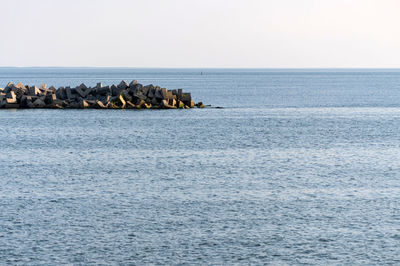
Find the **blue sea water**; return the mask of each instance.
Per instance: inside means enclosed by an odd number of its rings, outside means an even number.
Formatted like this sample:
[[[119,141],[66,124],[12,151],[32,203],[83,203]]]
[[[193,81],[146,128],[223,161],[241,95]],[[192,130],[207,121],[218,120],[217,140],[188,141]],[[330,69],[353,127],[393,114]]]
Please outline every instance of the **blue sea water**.
[[[153,69],[56,68],[0,68],[0,87],[4,87],[8,81],[59,86],[98,83],[109,84],[135,79],[144,84],[151,83],[173,89],[181,88],[191,92],[194,99],[224,109],[160,110],[0,110],[0,263],[22,265],[97,264],[207,264],[220,265],[243,264],[360,264],[400,264],[400,70],[378,69]]]

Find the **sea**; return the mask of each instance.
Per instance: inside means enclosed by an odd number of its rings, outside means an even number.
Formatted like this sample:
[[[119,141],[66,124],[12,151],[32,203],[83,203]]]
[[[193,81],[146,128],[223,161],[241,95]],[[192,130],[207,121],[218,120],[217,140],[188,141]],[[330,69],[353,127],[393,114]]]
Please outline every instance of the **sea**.
[[[0,265],[7,265],[339,265],[400,265],[400,69],[160,69],[120,68],[0,68],[0,87],[5,87],[9,81],[31,85],[76,86],[82,83],[92,87],[98,82],[109,85],[125,80],[191,92],[193,100],[212,106],[202,109],[178,110],[22,110],[0,109]]]

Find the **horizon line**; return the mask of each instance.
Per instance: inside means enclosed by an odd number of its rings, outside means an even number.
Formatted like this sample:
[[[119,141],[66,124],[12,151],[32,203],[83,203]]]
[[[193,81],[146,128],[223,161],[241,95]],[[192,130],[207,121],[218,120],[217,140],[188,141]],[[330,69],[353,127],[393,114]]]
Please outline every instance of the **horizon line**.
[[[289,70],[300,69],[338,69],[338,70],[343,69],[367,69],[365,70],[372,69],[391,69],[395,70],[400,69],[400,65],[399,67],[142,67],[120,66],[0,66],[0,68],[104,68],[141,69],[269,69],[273,70],[280,69],[285,70],[285,69]]]

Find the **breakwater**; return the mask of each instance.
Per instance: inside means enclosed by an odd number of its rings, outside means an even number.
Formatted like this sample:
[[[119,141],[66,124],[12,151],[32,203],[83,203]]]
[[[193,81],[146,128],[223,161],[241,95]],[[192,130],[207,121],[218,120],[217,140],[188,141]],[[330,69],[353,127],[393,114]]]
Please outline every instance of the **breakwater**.
[[[94,87],[89,87],[83,84],[73,88],[69,87],[60,87],[57,89],[52,86],[48,87],[44,83],[40,87],[34,86],[24,85],[20,82],[16,84],[9,82],[5,88],[0,88],[0,108],[56,108],[60,109],[67,108],[80,109],[87,108],[110,109],[183,109],[196,107],[203,108],[203,102],[196,103],[192,100],[191,93],[183,92],[182,89],[174,90],[169,90],[158,86],[148,85],[144,86],[135,80],[129,83],[123,80],[118,85],[104,86],[100,82]]]

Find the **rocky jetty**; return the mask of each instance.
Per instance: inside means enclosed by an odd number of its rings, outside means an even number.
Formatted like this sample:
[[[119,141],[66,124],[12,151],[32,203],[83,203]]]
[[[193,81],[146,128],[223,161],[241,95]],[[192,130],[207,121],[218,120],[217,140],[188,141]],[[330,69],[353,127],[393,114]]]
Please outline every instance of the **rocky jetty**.
[[[100,82],[94,87],[87,87],[84,83],[74,88],[68,87],[61,87],[57,89],[53,86],[49,87],[44,83],[39,87],[35,86],[23,85],[21,82],[17,84],[10,82],[4,89],[0,87],[0,108],[69,108],[80,109],[87,108],[110,109],[182,109],[198,107],[203,109],[204,105],[200,102],[196,104],[191,97],[191,93],[184,93],[182,89],[172,90],[151,85],[144,86],[135,80],[130,83],[123,81],[117,85],[104,86]]]

